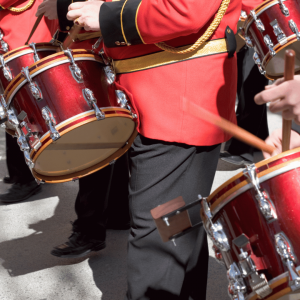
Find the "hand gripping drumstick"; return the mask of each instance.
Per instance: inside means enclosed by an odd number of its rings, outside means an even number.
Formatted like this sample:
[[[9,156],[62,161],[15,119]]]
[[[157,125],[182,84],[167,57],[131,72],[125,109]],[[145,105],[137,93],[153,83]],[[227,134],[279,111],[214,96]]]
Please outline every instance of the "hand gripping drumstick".
[[[210,112],[195,104],[188,102],[186,102],[184,110],[195,116],[195,117],[200,118],[219,127],[224,131],[229,133],[234,137],[246,143],[272,155],[275,150],[275,148],[267,144],[262,140],[245,130],[230,122],[225,119]]]
[[[294,50],[286,50],[285,55],[285,60],[284,79],[285,81],[292,80],[293,80],[294,76],[295,53]],[[289,150],[290,146],[290,139],[291,133],[292,121],[283,119],[282,136],[282,150],[283,152]]]

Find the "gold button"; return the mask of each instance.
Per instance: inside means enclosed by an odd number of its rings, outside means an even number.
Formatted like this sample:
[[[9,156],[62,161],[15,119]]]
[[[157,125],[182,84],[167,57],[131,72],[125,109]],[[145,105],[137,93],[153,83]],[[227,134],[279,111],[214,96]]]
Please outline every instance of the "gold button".
[[[70,26],[68,26],[67,25],[66,30],[70,30]]]
[[[121,45],[126,45],[126,43],[125,42],[121,42]]]
[[[118,41],[115,42],[116,45],[120,45],[121,43]]]

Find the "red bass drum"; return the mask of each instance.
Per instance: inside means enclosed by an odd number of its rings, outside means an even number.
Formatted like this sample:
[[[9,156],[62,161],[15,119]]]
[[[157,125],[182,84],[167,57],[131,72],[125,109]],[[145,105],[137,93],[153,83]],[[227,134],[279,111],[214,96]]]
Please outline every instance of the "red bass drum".
[[[226,182],[207,198],[202,201],[201,217],[207,232],[213,241],[217,260],[226,265],[229,284],[229,293],[232,299],[243,299],[247,300],[266,299],[295,300],[300,298],[300,195],[300,155],[300,148],[281,154],[253,165],[249,165],[246,169]]]
[[[115,75],[111,67],[103,62],[101,57],[87,50],[72,50],[68,49],[39,60],[28,68],[23,68],[20,74],[15,77],[6,89],[2,99],[2,103],[7,113],[8,124],[14,127],[18,137],[18,142],[25,156],[26,161],[36,179],[47,182],[54,183],[69,181],[88,175],[104,167],[122,155],[128,150],[136,135],[136,116],[131,110],[124,91],[114,83]]]
[[[243,28],[245,37],[246,44],[255,50],[254,56],[254,60],[262,74],[272,80],[283,77],[284,69],[284,54],[286,49],[292,49],[296,52],[295,73],[300,74],[300,0],[268,0],[264,2],[254,10],[252,10],[246,20]]]

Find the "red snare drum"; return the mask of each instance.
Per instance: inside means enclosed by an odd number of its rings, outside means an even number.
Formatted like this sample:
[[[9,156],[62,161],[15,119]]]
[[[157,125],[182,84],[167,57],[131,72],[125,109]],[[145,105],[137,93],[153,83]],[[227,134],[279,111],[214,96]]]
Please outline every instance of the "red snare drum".
[[[267,0],[250,13],[244,24],[244,32],[247,46],[254,48],[255,52],[253,58],[261,73],[265,75],[268,78],[273,80],[282,77],[284,72],[284,49],[293,49],[296,53],[295,72],[296,74],[300,73],[300,0]]]
[[[300,200],[298,194],[300,195],[300,148],[298,148],[281,154],[253,165],[248,166],[245,170],[226,182],[206,199],[202,200],[202,207],[201,216],[207,231],[213,241],[217,260],[224,263],[228,271],[227,275],[229,280],[229,293],[233,299],[244,299],[248,300],[265,299],[271,300],[276,299],[285,300],[300,299]]]
[[[19,145],[24,152],[27,163],[31,168],[34,176],[39,180],[52,183],[70,181],[97,171],[115,160],[128,150],[136,135],[134,118],[136,118],[127,102],[126,95],[119,89],[115,87],[112,69],[104,64],[101,58],[90,51],[82,50],[68,50],[51,55],[36,62],[28,68],[24,68],[20,74],[14,78],[5,91],[4,97],[9,124],[14,126],[17,132]]]
[[[40,59],[50,55],[56,53],[58,48],[54,46],[49,43],[32,43],[29,45],[25,45],[10,51],[2,55],[0,53],[0,81],[2,84],[4,91],[14,77],[20,73],[22,68],[31,65]]]

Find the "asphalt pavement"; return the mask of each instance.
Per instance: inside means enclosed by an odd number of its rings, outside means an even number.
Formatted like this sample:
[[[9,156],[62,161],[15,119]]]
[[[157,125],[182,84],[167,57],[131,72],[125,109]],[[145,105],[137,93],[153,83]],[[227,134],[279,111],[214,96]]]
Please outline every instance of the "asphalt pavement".
[[[123,300],[126,289],[126,248],[128,231],[108,230],[107,239],[107,248],[103,250],[80,259],[63,259],[52,256],[50,252],[53,247],[66,241],[71,232],[71,221],[75,219],[74,204],[78,188],[78,182],[70,182],[61,184],[46,184],[42,186],[42,192],[21,203],[8,205],[0,204],[0,300],[92,300],[96,299],[111,300]],[[207,300],[229,299],[227,295],[227,282],[225,268],[216,262],[210,245],[209,274],[207,292]],[[5,151],[5,137],[3,129],[0,129],[0,193],[5,192],[10,186],[3,183],[2,179],[7,173]],[[212,190],[216,188],[243,169],[234,170],[227,165],[220,162],[217,171]],[[270,131],[281,126],[281,119],[279,115],[269,114],[269,125]]]

